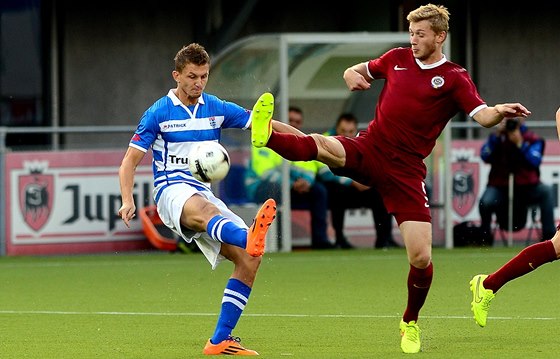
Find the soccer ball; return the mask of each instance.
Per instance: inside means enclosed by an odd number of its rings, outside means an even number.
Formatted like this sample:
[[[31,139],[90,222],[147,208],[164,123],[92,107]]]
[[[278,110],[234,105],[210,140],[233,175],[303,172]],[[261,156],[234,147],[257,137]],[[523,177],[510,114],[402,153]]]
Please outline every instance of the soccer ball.
[[[199,180],[207,183],[221,180],[226,177],[230,167],[230,158],[228,152],[222,145],[217,142],[211,141],[205,141],[194,145],[189,154],[189,168],[192,175]]]

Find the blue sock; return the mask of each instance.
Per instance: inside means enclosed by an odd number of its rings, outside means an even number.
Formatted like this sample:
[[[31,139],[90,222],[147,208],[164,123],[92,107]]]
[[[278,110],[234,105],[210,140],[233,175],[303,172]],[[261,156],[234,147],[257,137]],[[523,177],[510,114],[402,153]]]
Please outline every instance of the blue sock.
[[[221,310],[215,331],[210,341],[214,344],[217,344],[224,340],[231,334],[239,319],[246,305],[252,289],[242,282],[234,278],[230,278],[225,288],[222,303]]]
[[[207,231],[211,238],[217,241],[237,246],[244,249],[246,248],[247,240],[247,229],[240,227],[227,218],[221,215],[216,215],[208,222]]]

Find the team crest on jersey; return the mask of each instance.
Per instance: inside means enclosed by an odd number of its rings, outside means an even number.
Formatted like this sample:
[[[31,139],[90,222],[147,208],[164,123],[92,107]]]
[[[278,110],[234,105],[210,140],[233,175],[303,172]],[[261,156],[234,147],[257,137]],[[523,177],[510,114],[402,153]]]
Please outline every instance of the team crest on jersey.
[[[212,128],[216,128],[217,126],[216,120],[214,116],[213,116],[209,118],[210,125]]]
[[[473,208],[478,198],[479,164],[478,162],[471,162],[473,154],[464,153],[457,155],[451,166],[453,176],[452,189],[452,203],[454,211],[460,216],[465,217]]]
[[[44,162],[25,162],[24,167],[29,170],[29,174],[18,176],[18,188],[20,208],[24,219],[28,226],[35,231],[39,231],[46,223],[51,213],[54,201],[53,197],[54,193],[54,175],[45,174],[48,164]]]
[[[445,82],[443,77],[440,76],[436,76],[431,79],[431,86],[436,89],[441,88],[444,84]]]

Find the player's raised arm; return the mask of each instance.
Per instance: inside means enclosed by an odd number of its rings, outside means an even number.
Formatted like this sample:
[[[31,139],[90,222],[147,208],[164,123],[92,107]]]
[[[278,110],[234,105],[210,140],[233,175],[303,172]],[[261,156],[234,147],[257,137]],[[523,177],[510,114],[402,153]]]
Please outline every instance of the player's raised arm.
[[[367,72],[367,62],[363,62],[350,67],[344,71],[343,76],[347,86],[351,91],[362,90],[366,90],[370,88],[372,79],[369,76]]]
[[[501,122],[505,118],[528,117],[531,113],[526,107],[519,103],[506,103],[504,104],[498,104],[492,107],[488,107],[484,108],[478,112],[473,116],[474,120],[484,127],[489,128],[494,126]]]

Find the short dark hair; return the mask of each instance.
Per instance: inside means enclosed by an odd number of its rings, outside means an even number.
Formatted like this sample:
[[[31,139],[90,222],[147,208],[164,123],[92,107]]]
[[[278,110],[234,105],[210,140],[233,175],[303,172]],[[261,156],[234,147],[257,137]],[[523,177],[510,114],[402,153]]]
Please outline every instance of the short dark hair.
[[[180,72],[184,69],[186,65],[190,63],[200,66],[210,64],[210,59],[209,55],[203,46],[197,43],[192,43],[182,47],[178,52],[174,58],[175,64],[175,70]]]
[[[296,112],[300,114],[303,114],[303,112],[301,108],[297,106],[289,106],[288,112]]]
[[[358,123],[358,121],[356,116],[352,113],[348,112],[344,113],[342,113],[338,118],[335,124],[335,128],[336,127],[343,121],[346,121],[355,123],[357,127]]]

